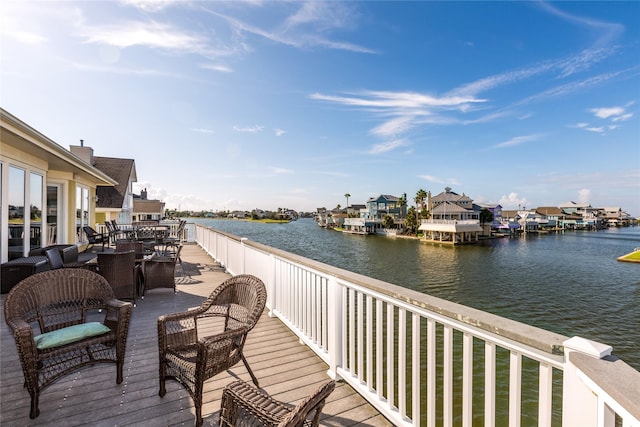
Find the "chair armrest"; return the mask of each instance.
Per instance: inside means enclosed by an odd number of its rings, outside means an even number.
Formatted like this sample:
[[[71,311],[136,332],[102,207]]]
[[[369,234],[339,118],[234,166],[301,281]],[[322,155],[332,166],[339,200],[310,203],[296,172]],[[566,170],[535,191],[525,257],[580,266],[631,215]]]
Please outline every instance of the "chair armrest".
[[[209,378],[212,374],[207,375],[207,372],[219,372],[231,368],[241,359],[240,346],[244,341],[244,337],[250,332],[248,328],[244,327],[233,330],[202,338],[198,342],[198,357],[204,367],[205,378]]]
[[[119,335],[123,330],[123,328],[128,328],[132,309],[132,303],[123,301],[116,299],[110,299],[105,301],[106,308],[105,325],[116,331]]]
[[[176,347],[196,344],[197,339],[196,320],[196,315],[199,310],[189,311],[169,314],[159,316],[157,320],[158,334],[158,343],[160,352],[164,353],[168,347]]]
[[[24,370],[28,367],[24,365],[34,365],[27,368],[30,370],[36,370],[35,364],[37,363],[37,350],[34,338],[33,330],[29,324],[22,319],[16,318],[6,320],[12,330],[19,352],[19,357]]]
[[[253,387],[243,381],[235,381],[224,388],[222,397],[221,408],[221,416],[227,421],[235,422],[238,415],[238,410],[241,408],[260,421],[264,426],[277,426],[280,422],[290,411],[288,407],[268,395]]]

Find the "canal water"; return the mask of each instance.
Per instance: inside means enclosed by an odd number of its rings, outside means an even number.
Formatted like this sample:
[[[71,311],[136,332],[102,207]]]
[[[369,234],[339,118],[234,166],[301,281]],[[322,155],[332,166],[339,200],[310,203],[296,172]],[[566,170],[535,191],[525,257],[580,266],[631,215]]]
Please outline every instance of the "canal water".
[[[490,239],[475,245],[460,246],[434,245],[410,239],[353,235],[322,228],[309,218],[283,224],[269,224],[236,220],[204,219],[193,218],[193,221],[226,232],[328,264],[479,309],[568,336],[579,336],[612,345],[613,353],[640,371],[640,264],[616,261],[617,257],[627,254],[640,245],[640,226],[596,231],[571,231],[555,234],[528,234],[524,237]]]

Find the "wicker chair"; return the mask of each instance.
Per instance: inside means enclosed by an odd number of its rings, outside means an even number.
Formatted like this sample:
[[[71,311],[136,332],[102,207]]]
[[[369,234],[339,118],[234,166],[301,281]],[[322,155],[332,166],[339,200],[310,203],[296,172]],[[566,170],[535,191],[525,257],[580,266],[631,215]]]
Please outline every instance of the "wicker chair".
[[[137,261],[143,258],[145,253],[144,247],[144,243],[140,241],[135,241],[118,240],[116,243],[116,252],[124,252],[132,250],[135,252],[135,257]]]
[[[12,330],[24,374],[25,385],[31,397],[30,418],[36,418],[39,414],[39,397],[42,390],[57,379],[84,366],[104,362],[116,363],[116,384],[123,382],[123,368],[132,304],[115,299],[112,288],[105,279],[96,273],[83,269],[67,269],[63,268],[35,274],[23,280],[12,289],[5,300],[5,320]]]
[[[131,300],[135,306],[136,302],[136,298],[141,290],[140,285],[141,281],[140,272],[140,267],[135,262],[135,252],[132,250],[124,252],[97,253],[99,273],[106,279],[113,289],[116,298],[126,300]]]
[[[169,288],[176,292],[175,277],[176,257],[160,256],[155,256],[145,262],[143,267],[144,283],[144,290],[142,295],[143,299],[146,291],[159,288]]]
[[[319,418],[327,397],[335,390],[335,381],[331,380],[321,385],[313,394],[307,397],[294,407],[288,406],[243,381],[236,381],[226,386],[223,392],[221,404],[220,421],[220,427],[232,427],[237,425],[248,426],[273,426],[281,427],[318,426]]]
[[[242,360],[256,387],[258,382],[243,354],[243,348],[248,333],[256,324],[264,309],[266,301],[266,288],[259,278],[249,275],[239,275],[228,279],[212,292],[208,298],[199,308],[185,312],[161,316],[158,319],[159,371],[160,387],[159,394],[162,398],[166,393],[165,383],[167,379],[176,380],[187,390],[193,399],[196,412],[195,426],[202,425],[202,395],[204,382],[221,372],[229,369]],[[210,329],[204,330],[203,324],[216,319],[220,320],[219,330],[223,332],[216,334]]]

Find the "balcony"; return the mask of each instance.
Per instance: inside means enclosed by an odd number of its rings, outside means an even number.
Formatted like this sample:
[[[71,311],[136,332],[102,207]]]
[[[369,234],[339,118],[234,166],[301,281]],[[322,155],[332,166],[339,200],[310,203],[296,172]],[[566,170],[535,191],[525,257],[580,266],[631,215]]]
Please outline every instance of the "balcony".
[[[29,394],[23,387],[24,381],[13,338],[4,320],[0,324],[0,422],[3,426],[54,425],[89,425],[93,426],[136,425],[162,426],[175,425],[193,425],[195,414],[192,401],[183,388],[173,381],[167,381],[167,393],[162,399],[158,395],[158,355],[156,318],[162,314],[183,311],[190,307],[198,306],[212,290],[230,276],[200,248],[194,244],[183,247],[182,258],[186,271],[191,273],[191,277],[184,275],[180,267],[177,268],[177,295],[169,289],[151,290],[134,308],[129,333],[123,384],[115,384],[115,364],[100,364],[85,368],[60,379],[42,392],[40,399],[40,414],[34,421],[29,418]],[[246,356],[263,389],[278,399],[290,403],[296,402],[303,396],[312,392],[327,376],[328,366],[320,359],[277,319],[269,317],[266,310],[259,322],[249,335],[245,349]],[[372,426],[390,426],[389,422],[347,384],[341,382],[329,398],[323,412],[323,423],[330,425],[358,424]],[[203,409],[204,425],[217,426],[221,394],[225,385],[239,378],[251,382],[248,373],[241,362],[227,373],[220,374],[205,384]],[[4,301],[7,295],[2,295],[0,311],[4,312]]]
[[[172,425],[193,422],[193,404],[181,387],[170,383],[166,397],[158,398],[157,347],[155,321],[158,315],[199,305],[203,298],[230,274],[252,273],[264,280],[268,293],[267,308],[257,327],[248,336],[246,356],[265,390],[288,402],[293,402],[329,376],[339,379],[338,388],[331,396],[323,412],[322,425],[387,425],[586,426],[640,426],[640,373],[611,355],[611,347],[577,337],[571,338],[416,292],[207,228],[190,224],[188,232],[200,246],[187,245],[181,255],[193,275],[177,277],[178,295],[156,289],[135,307],[128,343],[125,382],[117,387],[112,366],[93,366],[61,379],[42,394],[40,402],[41,414],[35,421],[28,420],[29,397],[22,387],[21,372],[12,339],[4,322],[1,327],[1,420],[11,425],[60,424],[122,425],[127,424]],[[249,375],[241,364],[205,384],[204,425],[216,425],[222,388],[237,377],[249,381]]]

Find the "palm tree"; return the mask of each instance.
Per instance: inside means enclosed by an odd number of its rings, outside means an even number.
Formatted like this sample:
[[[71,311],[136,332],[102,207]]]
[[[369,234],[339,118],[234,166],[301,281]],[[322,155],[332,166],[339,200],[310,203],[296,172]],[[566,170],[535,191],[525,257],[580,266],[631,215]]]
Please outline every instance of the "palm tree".
[[[420,205],[420,217],[426,217],[425,204],[425,200],[427,197],[427,193],[425,190],[421,189],[416,193],[415,202],[416,200],[416,205]]]
[[[406,198],[406,193],[402,193],[404,194],[399,198],[398,203],[398,205],[400,209],[400,217],[402,220],[403,216],[402,214],[403,208],[407,203]]]

